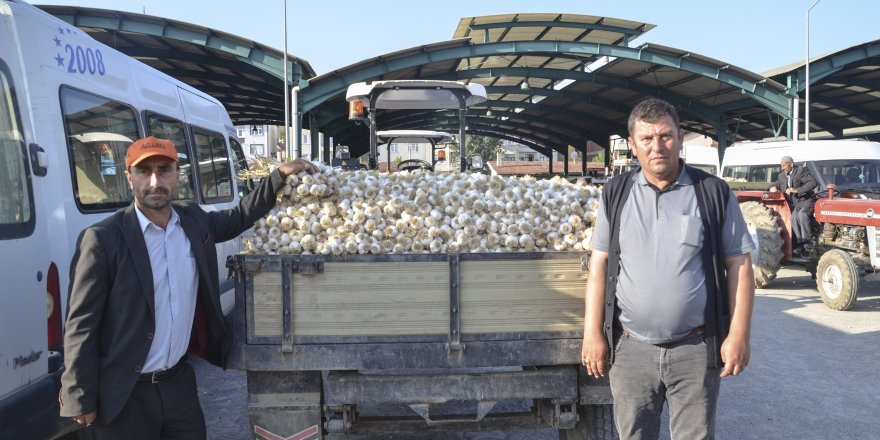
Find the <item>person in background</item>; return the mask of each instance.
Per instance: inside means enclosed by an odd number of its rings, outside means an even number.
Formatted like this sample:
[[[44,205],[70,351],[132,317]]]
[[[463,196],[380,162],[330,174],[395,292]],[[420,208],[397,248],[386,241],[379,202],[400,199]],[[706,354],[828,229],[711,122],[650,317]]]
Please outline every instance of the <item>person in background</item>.
[[[642,168],[613,177],[604,188],[596,223],[586,291],[582,363],[593,378],[609,375],[615,423],[621,439],[658,439],[664,402],[668,404],[672,439],[705,439],[714,437],[717,401],[721,378],[742,373],[749,364],[751,319],[754,299],[754,282],[749,251],[755,249],[733,193],[724,181],[683,163],[679,156],[683,134],[674,108],[663,100],[649,99],[636,105],[629,117],[629,144],[633,146]]]
[[[857,167],[852,167],[847,170],[844,179],[844,183],[848,184],[857,183],[862,183],[862,174],[861,170]]]
[[[817,183],[814,177],[806,167],[795,165],[791,156],[783,156],[780,161],[782,172],[778,174],[775,185],[770,188],[771,192],[783,191],[792,211],[792,230],[795,239],[793,252],[801,252],[810,239],[811,233],[812,216],[814,208],[813,196]]]
[[[96,439],[205,439],[206,428],[197,393],[194,371],[186,361],[188,352],[201,357],[222,367],[229,347],[219,295],[219,278],[215,244],[235,238],[275,205],[277,191],[283,187],[286,176],[303,171],[313,173],[316,166],[301,159],[281,165],[234,208],[209,213],[191,201],[171,202],[179,182],[178,155],[172,141],[150,137],[133,142],[127,151],[125,173],[135,199],[132,204],[81,232],[71,265],[69,303],[64,337],[65,365],[60,393],[61,415],[89,428]]]

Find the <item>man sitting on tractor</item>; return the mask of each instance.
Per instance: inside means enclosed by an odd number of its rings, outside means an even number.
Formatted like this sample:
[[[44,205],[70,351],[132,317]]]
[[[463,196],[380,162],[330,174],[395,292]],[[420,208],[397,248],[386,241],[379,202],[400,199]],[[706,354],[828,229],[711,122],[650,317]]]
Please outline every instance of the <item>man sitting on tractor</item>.
[[[817,183],[814,177],[806,167],[795,165],[791,156],[782,156],[780,166],[783,170],[778,174],[775,185],[770,188],[770,192],[783,191],[792,211],[792,230],[795,241],[794,251],[802,251],[805,244],[809,242],[811,234],[811,216],[813,212],[813,196]]]

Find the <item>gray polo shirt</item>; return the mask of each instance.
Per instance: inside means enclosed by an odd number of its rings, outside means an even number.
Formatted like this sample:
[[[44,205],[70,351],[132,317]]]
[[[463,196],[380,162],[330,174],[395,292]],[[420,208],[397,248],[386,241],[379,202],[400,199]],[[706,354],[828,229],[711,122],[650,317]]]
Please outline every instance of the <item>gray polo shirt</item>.
[[[620,225],[620,273],[618,277],[617,294],[621,325],[636,338],[656,345],[677,340],[703,324],[707,292],[701,254],[704,231],[692,180],[683,167],[677,181],[661,191],[648,183],[642,171],[634,176],[635,182],[622,210]],[[731,192],[722,229],[722,254],[727,258],[751,252],[754,246],[735,197]],[[610,228],[605,212],[605,206],[600,204],[592,244],[592,249],[609,252]]]

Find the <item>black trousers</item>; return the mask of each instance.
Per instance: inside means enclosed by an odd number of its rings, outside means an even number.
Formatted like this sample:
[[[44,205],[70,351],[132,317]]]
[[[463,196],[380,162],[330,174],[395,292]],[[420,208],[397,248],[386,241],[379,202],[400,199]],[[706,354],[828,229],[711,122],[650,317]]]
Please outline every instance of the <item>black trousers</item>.
[[[187,363],[176,375],[160,383],[138,382],[128,400],[116,418],[108,425],[92,425],[81,432],[80,439],[109,440],[206,440],[206,430],[204,416],[199,402],[195,374],[191,365]]]

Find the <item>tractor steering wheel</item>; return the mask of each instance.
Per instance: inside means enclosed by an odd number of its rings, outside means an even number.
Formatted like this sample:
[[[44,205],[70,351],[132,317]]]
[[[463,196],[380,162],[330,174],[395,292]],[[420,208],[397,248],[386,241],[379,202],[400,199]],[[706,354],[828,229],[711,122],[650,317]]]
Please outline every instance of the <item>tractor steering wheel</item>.
[[[408,159],[402,161],[398,163],[397,167],[397,171],[410,171],[417,170],[434,171],[434,167],[428,162],[424,160],[418,159]]]
[[[812,197],[812,200],[817,200],[828,197],[829,191],[830,190],[826,189],[825,190],[814,193]],[[838,189],[834,189],[832,197],[839,197],[841,193]]]

